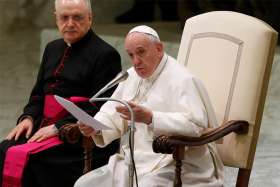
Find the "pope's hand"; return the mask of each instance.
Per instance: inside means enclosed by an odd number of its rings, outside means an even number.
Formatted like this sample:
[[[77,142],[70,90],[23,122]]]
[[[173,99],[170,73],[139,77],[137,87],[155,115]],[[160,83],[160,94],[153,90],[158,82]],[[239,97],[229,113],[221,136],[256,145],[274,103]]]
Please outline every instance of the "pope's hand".
[[[87,125],[81,124],[83,123],[77,123],[79,124],[79,128],[81,132],[84,136],[89,137],[96,135],[96,133],[95,129]]]
[[[152,119],[153,115],[151,110],[147,108],[140,105],[138,105],[132,102],[128,102],[128,103],[132,109],[134,113],[135,122],[141,122],[146,124],[150,124],[152,121]],[[120,113],[122,118],[127,120],[131,120],[131,118],[129,110],[124,106],[117,106],[116,109],[116,111]]]

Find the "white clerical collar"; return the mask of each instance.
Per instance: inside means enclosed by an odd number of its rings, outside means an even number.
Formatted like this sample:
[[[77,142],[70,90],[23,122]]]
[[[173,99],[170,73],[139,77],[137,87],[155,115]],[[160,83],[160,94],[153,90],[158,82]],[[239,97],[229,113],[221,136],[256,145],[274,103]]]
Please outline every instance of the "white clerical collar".
[[[139,102],[144,101],[149,91],[153,86],[155,81],[156,81],[160,74],[163,70],[168,59],[168,55],[164,54],[163,59],[162,57],[161,61],[156,68],[156,69],[150,77],[145,79],[140,79],[139,83],[138,84],[137,89],[134,96],[132,100],[135,102]]]
[[[156,68],[156,69],[152,74],[151,76],[145,79],[143,79],[145,83],[146,82],[153,82],[159,75],[162,71],[167,61],[168,57],[168,56],[165,52],[161,60],[161,61]]]

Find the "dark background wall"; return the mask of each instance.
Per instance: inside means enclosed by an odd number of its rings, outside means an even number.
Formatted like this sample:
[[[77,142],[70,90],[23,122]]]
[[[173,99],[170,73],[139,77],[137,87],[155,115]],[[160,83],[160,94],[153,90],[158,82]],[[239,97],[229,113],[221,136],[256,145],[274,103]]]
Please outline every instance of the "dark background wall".
[[[266,22],[279,32],[280,30],[280,0],[178,0],[178,6],[180,21],[182,24],[186,18],[205,12],[217,10],[228,10],[235,11],[247,14],[258,18]]]

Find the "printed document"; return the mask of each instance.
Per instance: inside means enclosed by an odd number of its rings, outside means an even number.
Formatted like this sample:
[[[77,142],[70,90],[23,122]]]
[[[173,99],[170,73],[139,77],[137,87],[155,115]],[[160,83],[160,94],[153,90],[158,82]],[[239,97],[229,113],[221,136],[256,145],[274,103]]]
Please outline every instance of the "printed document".
[[[56,95],[54,96],[58,103],[63,107],[70,113],[80,122],[86,125],[90,126],[96,130],[107,130],[111,129],[95,119],[91,116],[81,109],[76,105],[74,103],[59,96]]]

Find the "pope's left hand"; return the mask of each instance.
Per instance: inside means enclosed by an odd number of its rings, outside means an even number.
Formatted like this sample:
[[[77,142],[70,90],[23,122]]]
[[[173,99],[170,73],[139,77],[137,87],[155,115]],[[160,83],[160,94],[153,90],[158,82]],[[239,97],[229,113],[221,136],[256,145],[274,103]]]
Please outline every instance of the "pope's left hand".
[[[151,110],[147,108],[137,104],[133,102],[128,102],[128,103],[132,109],[134,113],[135,122],[141,122],[147,124],[153,123],[152,122],[152,120],[153,114]],[[116,109],[116,111],[120,113],[122,118],[126,120],[131,120],[130,112],[129,111],[126,106],[117,106]]]
[[[54,124],[52,125],[50,125],[39,129],[28,141],[28,143],[35,142],[40,142],[49,138],[57,135],[58,134],[58,130]]]

